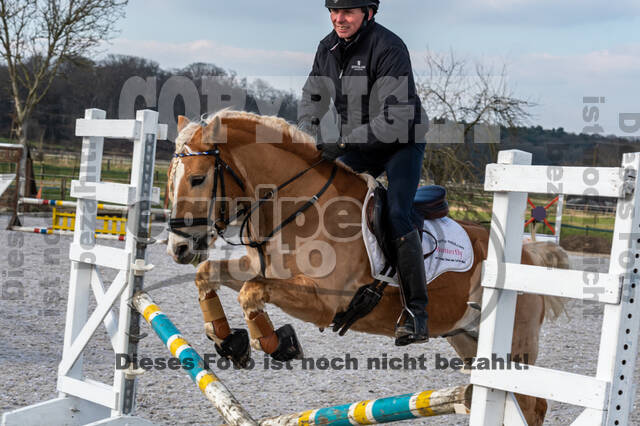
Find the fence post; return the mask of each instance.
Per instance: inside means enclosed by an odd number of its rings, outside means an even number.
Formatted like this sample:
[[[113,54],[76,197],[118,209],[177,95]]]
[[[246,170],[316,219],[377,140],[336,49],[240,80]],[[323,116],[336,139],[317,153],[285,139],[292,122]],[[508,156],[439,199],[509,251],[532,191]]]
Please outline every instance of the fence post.
[[[505,359],[511,351],[517,296],[517,291],[494,288],[483,288],[481,318],[477,351],[477,358],[491,359],[495,357]],[[524,226],[524,215],[528,194],[524,192],[501,192],[494,195],[491,231],[486,262],[507,262],[519,264],[521,259],[522,237]],[[471,426],[498,426],[503,424],[507,392],[474,384],[472,373],[473,392],[470,422]],[[498,158],[498,164],[507,164],[530,165],[532,161],[532,154],[518,150],[500,151]]]

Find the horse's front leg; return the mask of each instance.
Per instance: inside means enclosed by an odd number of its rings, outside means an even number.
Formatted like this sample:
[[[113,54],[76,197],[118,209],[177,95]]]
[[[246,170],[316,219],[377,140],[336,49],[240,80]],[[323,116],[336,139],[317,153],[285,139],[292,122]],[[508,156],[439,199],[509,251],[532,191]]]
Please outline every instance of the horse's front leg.
[[[203,316],[205,332],[208,338],[214,342],[216,350],[220,356],[230,359],[237,366],[243,368],[247,366],[250,358],[250,349],[248,336],[245,329],[231,329],[229,325],[221,303],[217,293],[222,283],[235,289],[239,290],[245,280],[255,275],[251,270],[249,261],[244,257],[239,259],[206,261],[200,264],[197,269],[195,282],[198,289],[200,306]]]

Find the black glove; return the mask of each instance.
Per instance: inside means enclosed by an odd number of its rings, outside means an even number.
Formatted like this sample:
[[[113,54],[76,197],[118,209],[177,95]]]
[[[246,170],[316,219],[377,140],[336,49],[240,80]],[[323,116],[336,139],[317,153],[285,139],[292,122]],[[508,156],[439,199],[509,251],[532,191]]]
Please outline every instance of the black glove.
[[[326,143],[318,145],[318,149],[322,151],[322,158],[328,161],[335,161],[339,157],[345,154],[348,150],[348,145],[340,140],[335,143]]]

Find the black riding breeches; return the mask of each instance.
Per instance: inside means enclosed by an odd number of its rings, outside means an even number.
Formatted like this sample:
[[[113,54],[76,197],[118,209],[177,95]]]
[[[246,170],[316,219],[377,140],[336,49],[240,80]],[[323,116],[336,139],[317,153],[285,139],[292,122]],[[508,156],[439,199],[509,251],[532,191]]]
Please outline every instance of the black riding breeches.
[[[414,229],[412,218],[412,208],[417,188],[419,184],[422,168],[425,147],[425,143],[411,143],[404,146],[389,157],[381,159],[356,151],[349,152],[339,159],[359,173],[366,172],[376,177],[386,171],[388,182],[387,202],[388,214],[392,232],[392,238],[396,239],[409,233]]]

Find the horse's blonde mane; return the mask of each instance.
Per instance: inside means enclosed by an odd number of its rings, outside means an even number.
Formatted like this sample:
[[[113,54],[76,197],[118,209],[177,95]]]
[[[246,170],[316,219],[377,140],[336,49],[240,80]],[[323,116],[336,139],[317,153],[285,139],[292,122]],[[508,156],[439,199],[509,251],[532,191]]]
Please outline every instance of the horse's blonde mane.
[[[317,151],[314,138],[308,134],[298,129],[296,125],[291,124],[279,117],[273,116],[265,116],[243,111],[238,111],[227,109],[223,109],[212,114],[207,114],[201,117],[199,120],[190,122],[185,128],[180,131],[175,141],[176,148],[174,153],[180,153],[190,150],[188,144],[198,129],[209,124],[217,117],[228,120],[230,119],[247,120],[280,132],[284,135],[289,135],[291,142],[286,142],[274,145],[288,151],[297,151],[305,154],[311,157],[317,154]],[[346,171],[356,174],[366,182],[369,188],[375,187],[375,179],[367,173],[357,173],[348,166],[341,162],[336,163]]]
[[[176,153],[180,153],[187,149],[189,142],[197,130],[201,126],[210,124],[216,117],[229,120],[235,119],[250,121],[280,132],[284,135],[289,135],[292,143],[296,144],[294,148],[299,149],[308,150],[310,154],[316,153],[315,142],[314,138],[299,129],[294,125],[279,117],[273,116],[263,116],[249,112],[224,109],[212,114],[208,114],[204,116],[199,120],[190,122],[178,135],[175,142],[176,148]],[[290,150],[289,143],[284,143],[280,146],[284,149]]]

